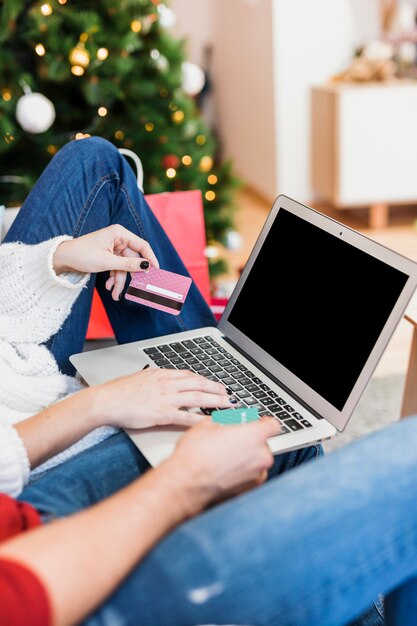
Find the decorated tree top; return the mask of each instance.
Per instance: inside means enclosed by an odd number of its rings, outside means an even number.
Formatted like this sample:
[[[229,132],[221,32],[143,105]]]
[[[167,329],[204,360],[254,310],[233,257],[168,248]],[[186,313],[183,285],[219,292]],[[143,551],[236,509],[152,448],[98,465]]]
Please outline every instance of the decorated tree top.
[[[38,1],[4,0],[0,8],[0,156],[1,161],[0,182],[1,202],[21,201],[52,156],[66,142],[95,134],[107,138],[119,147],[131,149],[141,157],[145,173],[144,186],[147,193],[184,189],[200,189],[203,195],[207,235],[209,244],[224,240],[233,225],[232,203],[237,182],[230,163],[218,163],[215,137],[205,122],[194,97],[204,85],[204,75],[199,68],[186,62],[184,42],[175,38],[169,29],[175,19],[172,10],[159,0],[60,0]],[[211,259],[212,275],[226,269],[220,258]]]

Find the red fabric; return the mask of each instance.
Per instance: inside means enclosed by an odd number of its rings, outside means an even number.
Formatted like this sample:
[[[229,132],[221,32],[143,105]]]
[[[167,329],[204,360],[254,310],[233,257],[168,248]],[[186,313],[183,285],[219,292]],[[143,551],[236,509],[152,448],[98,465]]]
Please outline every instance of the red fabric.
[[[32,507],[25,503],[17,501],[5,495],[0,494],[0,542],[4,541],[18,534],[36,526],[40,525],[41,521],[38,512]]]
[[[210,304],[210,284],[207,259],[204,255],[206,240],[202,196],[200,190],[189,190],[147,195],[145,197],[155,215],[169,237],[193,279],[206,301]],[[91,315],[87,332],[87,339],[99,339],[112,338],[114,333],[103,305],[96,291],[94,291]]]
[[[25,567],[17,563],[0,558],[0,626],[48,626],[51,622],[51,612],[48,597],[43,586],[36,576]],[[27,530],[38,526],[41,522],[38,512],[29,505],[24,503],[18,502],[7,496],[0,494],[0,542],[4,541]]]
[[[0,626],[49,626],[52,622],[51,611],[47,594],[42,584],[33,573],[21,565],[7,560],[0,559]]]

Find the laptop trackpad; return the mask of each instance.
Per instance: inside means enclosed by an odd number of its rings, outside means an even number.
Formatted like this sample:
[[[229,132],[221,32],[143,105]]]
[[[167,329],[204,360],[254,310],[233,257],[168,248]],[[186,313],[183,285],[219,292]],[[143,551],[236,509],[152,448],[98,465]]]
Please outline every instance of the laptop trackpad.
[[[126,432],[151,465],[155,467],[159,464],[174,452],[175,446],[178,440],[181,436],[188,428],[179,426],[163,426],[159,427],[154,427],[146,429],[127,429]]]

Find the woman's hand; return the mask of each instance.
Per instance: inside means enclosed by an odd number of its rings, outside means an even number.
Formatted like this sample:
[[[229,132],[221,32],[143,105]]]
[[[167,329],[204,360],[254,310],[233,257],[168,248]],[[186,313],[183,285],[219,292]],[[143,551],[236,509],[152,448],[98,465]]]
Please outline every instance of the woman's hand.
[[[62,242],[58,247],[54,255],[53,264],[56,274],[71,271],[90,273],[109,271],[111,275],[106,284],[107,289],[112,290],[112,296],[114,300],[118,300],[126,281],[127,272],[137,272],[148,268],[149,264],[158,268],[159,263],[149,243],[129,231],[121,225],[113,225],[80,237]],[[144,259],[150,262],[147,267],[141,267]]]
[[[225,388],[221,383],[211,381],[197,374],[184,370],[156,369],[150,368],[140,372],[110,381],[95,388],[100,399],[100,406],[98,411],[104,423],[126,428],[143,428],[161,425],[175,425],[190,426],[199,422],[204,417],[200,414],[192,413],[186,409],[202,407],[217,408],[232,408],[233,406]]]

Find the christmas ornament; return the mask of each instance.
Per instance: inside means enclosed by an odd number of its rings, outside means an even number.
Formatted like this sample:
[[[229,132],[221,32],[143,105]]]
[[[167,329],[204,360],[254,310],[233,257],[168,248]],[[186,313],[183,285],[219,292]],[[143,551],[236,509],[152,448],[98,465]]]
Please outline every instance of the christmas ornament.
[[[187,95],[194,96],[198,94],[203,89],[205,82],[205,75],[203,70],[196,64],[186,61],[182,63],[182,86],[184,91]]]
[[[163,4],[159,4],[157,8],[159,15],[159,21],[161,26],[165,28],[170,28],[176,23],[177,19],[175,13],[168,7]]]
[[[16,108],[16,119],[24,131],[34,134],[42,133],[48,130],[52,125],[56,116],[55,109],[53,103],[41,93],[33,92],[26,93],[18,100]]]
[[[180,166],[180,161],[178,157],[174,154],[167,154],[169,155],[165,155],[162,159],[162,164],[165,169],[172,168],[176,169]]]
[[[89,65],[90,61],[90,56],[83,43],[78,43],[71,51],[69,55],[69,59],[72,66],[73,65],[80,66],[85,69]]]
[[[225,240],[225,246],[230,250],[238,250],[242,247],[243,243],[243,239],[241,235],[237,231],[231,230],[226,233]]]

